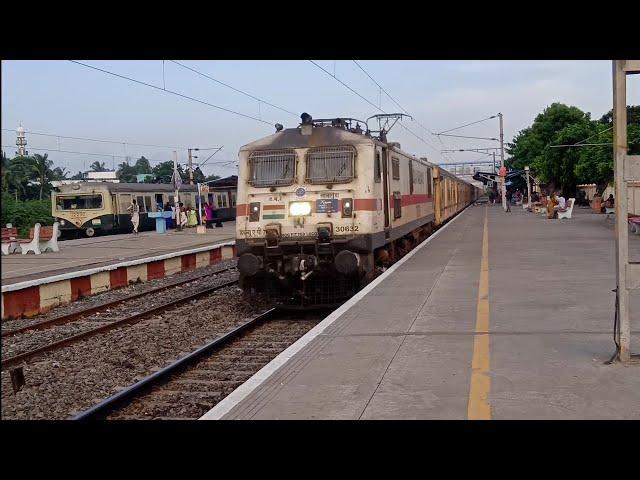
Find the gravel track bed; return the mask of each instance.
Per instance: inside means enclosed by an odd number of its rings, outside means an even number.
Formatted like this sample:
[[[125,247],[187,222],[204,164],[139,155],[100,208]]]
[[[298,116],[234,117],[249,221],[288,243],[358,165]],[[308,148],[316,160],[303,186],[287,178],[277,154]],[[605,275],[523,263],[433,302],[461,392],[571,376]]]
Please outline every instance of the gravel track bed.
[[[255,297],[248,303],[237,287],[228,287],[160,314],[156,314],[133,325],[114,329],[52,352],[44,353],[23,366],[26,385],[17,393],[13,393],[9,372],[4,370],[1,374],[2,396],[1,415],[3,419],[67,419],[170,363],[230,330],[268,308],[263,299]]]
[[[2,359],[26,352],[95,328],[132,314],[140,312],[179,297],[186,297],[208,287],[219,285],[238,279],[238,272],[233,269],[218,274],[194,279],[190,282],[170,288],[147,297],[139,297],[108,308],[104,311],[91,314],[86,319],[76,320],[65,324],[52,326],[46,329],[28,331],[8,337],[2,338]]]
[[[109,415],[108,419],[120,420],[141,419],[198,419],[294,342],[316,325],[326,314],[288,319],[268,320],[264,323],[244,333],[216,352],[207,356],[138,397],[125,406]]]
[[[15,329],[34,324],[41,321],[72,313],[107,302],[124,299],[133,294],[147,291],[174,283],[174,282],[191,278],[196,279],[236,265],[236,259],[223,260],[224,261],[188,272],[178,273],[159,279],[150,280],[145,282],[134,283],[122,288],[108,291],[79,299],[74,302],[56,307],[46,313],[32,317],[9,320],[2,320],[2,331]]]

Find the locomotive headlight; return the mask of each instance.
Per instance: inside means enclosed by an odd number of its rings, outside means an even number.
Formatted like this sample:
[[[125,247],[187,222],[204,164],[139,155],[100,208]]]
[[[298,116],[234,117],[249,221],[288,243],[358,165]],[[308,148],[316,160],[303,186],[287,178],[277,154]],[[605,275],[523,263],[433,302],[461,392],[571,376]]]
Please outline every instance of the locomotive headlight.
[[[60,219],[59,222],[61,226],[64,226],[66,222],[65,221],[64,219]]]
[[[305,216],[310,215],[311,211],[311,202],[291,202],[289,206],[289,216]]]

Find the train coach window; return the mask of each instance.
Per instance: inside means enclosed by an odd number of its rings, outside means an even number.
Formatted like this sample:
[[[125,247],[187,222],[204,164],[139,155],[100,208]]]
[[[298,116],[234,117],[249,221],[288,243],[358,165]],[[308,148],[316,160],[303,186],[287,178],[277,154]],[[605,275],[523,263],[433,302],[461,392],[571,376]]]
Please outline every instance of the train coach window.
[[[137,196],[136,198],[138,206],[139,206],[139,213],[144,213],[148,210],[146,210],[143,196]]]
[[[281,150],[271,150],[255,151],[250,154],[249,159],[249,163],[250,173],[248,182],[252,185],[258,187],[265,187],[283,185],[291,185],[294,181],[296,162],[296,154],[294,149],[283,149]]]
[[[374,170],[374,180],[377,184],[381,182],[381,167],[380,152],[375,151]]]
[[[400,180],[400,170],[399,159],[397,158],[392,157],[392,178],[395,180]]]
[[[428,168],[427,169],[427,195],[432,195],[432,171],[430,167]]]
[[[310,183],[341,183],[350,182],[353,178],[355,154],[355,148],[351,146],[333,146],[329,147],[318,147],[309,149],[306,156],[306,181]]]
[[[65,210],[97,209],[102,208],[102,195],[99,194],[95,195],[83,195],[61,196],[57,196],[56,202],[58,209]]]

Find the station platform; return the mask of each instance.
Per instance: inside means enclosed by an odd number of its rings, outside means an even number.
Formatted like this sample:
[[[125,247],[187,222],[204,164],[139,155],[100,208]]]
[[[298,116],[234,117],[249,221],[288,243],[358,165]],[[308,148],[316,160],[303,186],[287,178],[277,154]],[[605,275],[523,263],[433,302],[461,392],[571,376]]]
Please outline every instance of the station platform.
[[[225,222],[221,228],[207,229],[205,234],[197,234],[195,228],[187,228],[180,232],[174,230],[161,234],[154,232],[142,232],[137,235],[125,234],[64,241],[59,242],[60,251],[26,255],[16,254],[1,256],[2,278],[2,319],[27,317],[43,313],[59,305],[69,303],[83,297],[126,286],[133,283],[156,279],[210,265],[233,258],[235,253],[235,222]]]
[[[129,234],[121,234],[62,241],[58,243],[60,252],[49,252],[38,255],[30,254],[26,255],[14,254],[1,256],[1,278],[3,286],[23,281],[46,277],[91,267],[97,267],[137,259],[186,250],[212,244],[235,240],[235,222],[224,222],[222,228],[207,229],[205,234],[196,234],[195,228],[187,228],[180,232],[170,230],[164,234],[159,234],[154,231],[141,232],[137,235]]]
[[[506,214],[499,205],[471,206],[300,339],[201,418],[210,419],[640,419],[640,365],[605,364],[615,351],[613,336],[615,272],[613,222],[588,210],[574,209],[572,219],[550,220],[515,207]],[[632,352],[640,353],[640,314],[632,320]],[[631,235],[631,255],[640,258],[640,237]],[[640,293],[631,296],[632,311],[640,312]]]

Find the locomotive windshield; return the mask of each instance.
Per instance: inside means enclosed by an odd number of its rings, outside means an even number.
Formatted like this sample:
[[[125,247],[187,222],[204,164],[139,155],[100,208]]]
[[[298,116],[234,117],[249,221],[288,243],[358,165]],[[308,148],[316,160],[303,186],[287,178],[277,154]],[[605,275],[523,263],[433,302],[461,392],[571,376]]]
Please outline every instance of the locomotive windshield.
[[[292,184],[294,180],[296,156],[294,149],[285,149],[281,150],[269,150],[252,152],[249,158],[249,164],[250,170],[249,183],[254,186],[261,187],[288,185]]]
[[[355,153],[355,148],[351,146],[334,146],[330,147],[323,147],[311,148],[307,153],[307,172],[306,176],[309,183],[342,183],[351,181],[353,178],[353,172]]]
[[[56,210],[73,210],[94,209],[98,209],[102,208],[102,195],[99,194],[95,195],[72,195],[56,196]]]

